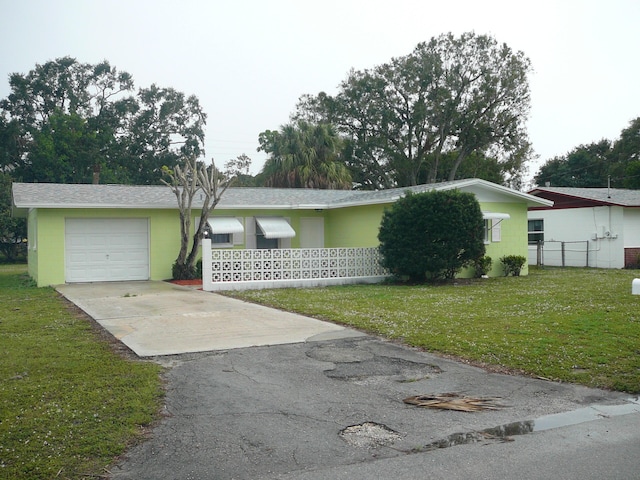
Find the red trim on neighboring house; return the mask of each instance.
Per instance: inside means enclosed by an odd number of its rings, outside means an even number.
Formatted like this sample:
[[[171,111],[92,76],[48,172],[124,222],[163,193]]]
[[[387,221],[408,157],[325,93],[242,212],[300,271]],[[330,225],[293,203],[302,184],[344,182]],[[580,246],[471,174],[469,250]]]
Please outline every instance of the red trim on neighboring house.
[[[529,192],[531,195],[553,201],[554,205],[550,207],[530,207],[529,210],[552,210],[578,208],[619,205],[617,203],[594,200],[559,193],[536,189]]]

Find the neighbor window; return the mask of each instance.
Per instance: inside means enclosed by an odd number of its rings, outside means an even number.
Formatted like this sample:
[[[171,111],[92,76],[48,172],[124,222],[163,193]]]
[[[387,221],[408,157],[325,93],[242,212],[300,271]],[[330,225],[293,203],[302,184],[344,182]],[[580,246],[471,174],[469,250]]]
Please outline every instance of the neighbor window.
[[[544,219],[532,219],[528,221],[528,244],[536,244],[539,242],[544,242]]]
[[[486,244],[490,243],[490,238],[489,234],[491,226],[491,220],[489,219],[484,219],[484,243]]]

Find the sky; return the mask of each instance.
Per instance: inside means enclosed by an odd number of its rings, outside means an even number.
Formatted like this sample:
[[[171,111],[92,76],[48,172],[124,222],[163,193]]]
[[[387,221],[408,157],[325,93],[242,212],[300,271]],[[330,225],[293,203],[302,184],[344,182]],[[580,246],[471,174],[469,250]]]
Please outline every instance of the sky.
[[[640,117],[640,2],[636,0],[538,0],[534,1],[462,0],[441,1],[421,0],[326,0],[318,3],[301,0],[180,0],[0,0],[0,99],[10,94],[8,78],[11,73],[26,73],[37,65],[66,55],[92,65],[107,59],[111,65],[132,75],[138,88],[154,84],[197,96],[207,116],[205,148],[207,159],[213,158],[218,166],[243,153],[253,159],[251,173],[257,173],[265,162],[264,152],[257,153],[259,133],[286,124],[301,94],[335,93],[350,69],[363,70],[388,62],[391,58],[409,54],[416,45],[446,32],[487,34],[530,57],[534,71],[530,77],[531,111],[527,124],[529,136],[538,158],[529,165],[529,177],[535,174],[542,163],[577,146],[605,139],[615,140],[634,118]]]

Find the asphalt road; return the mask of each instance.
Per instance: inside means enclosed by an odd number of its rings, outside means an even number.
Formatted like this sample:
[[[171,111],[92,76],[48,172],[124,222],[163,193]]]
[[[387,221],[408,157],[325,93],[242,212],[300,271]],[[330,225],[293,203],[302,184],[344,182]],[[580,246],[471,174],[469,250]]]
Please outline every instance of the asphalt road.
[[[371,337],[361,337],[158,357],[153,359],[167,366],[166,414],[147,441],[131,449],[121,463],[111,468],[112,479],[444,479],[640,479],[640,403],[629,395],[534,379],[493,373]],[[501,408],[473,413],[425,409],[402,403],[408,396],[451,392],[472,397],[494,398]],[[519,424],[526,433],[516,434],[513,424]],[[580,423],[561,427],[564,418],[570,424],[577,418]],[[576,413],[550,418],[565,411]],[[537,432],[536,421],[546,429]]]

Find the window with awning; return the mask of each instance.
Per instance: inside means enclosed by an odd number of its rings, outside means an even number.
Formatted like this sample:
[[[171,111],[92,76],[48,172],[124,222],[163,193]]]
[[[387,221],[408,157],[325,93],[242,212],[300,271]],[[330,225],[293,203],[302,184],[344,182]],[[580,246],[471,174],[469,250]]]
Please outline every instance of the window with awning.
[[[244,228],[241,222],[237,218],[233,217],[211,217],[207,220],[213,234],[231,234],[242,233],[244,232]]]
[[[503,220],[510,219],[510,215],[506,213],[492,212],[482,212],[485,225],[485,243],[494,242],[501,242],[501,225],[500,225]],[[491,236],[489,236],[489,232],[491,232]]]
[[[256,223],[262,234],[267,239],[293,238],[296,234],[294,230],[283,217],[256,217]]]
[[[212,244],[218,248],[231,246],[235,243],[241,243],[240,238],[238,242],[234,242],[234,235],[240,235],[245,231],[242,222],[238,219],[234,217],[210,217],[208,220],[209,233]]]
[[[501,220],[510,219],[510,215],[506,213],[488,212],[482,212],[483,216],[483,219],[496,220]]]

